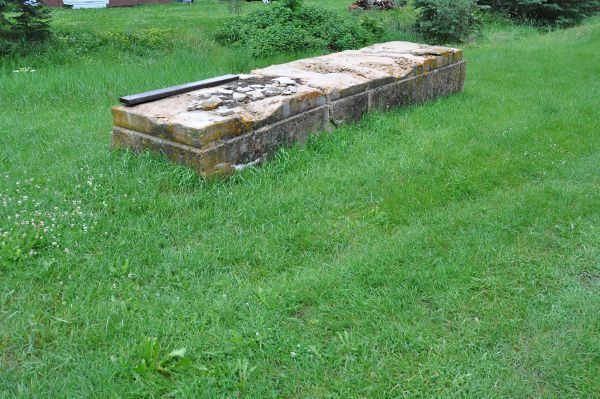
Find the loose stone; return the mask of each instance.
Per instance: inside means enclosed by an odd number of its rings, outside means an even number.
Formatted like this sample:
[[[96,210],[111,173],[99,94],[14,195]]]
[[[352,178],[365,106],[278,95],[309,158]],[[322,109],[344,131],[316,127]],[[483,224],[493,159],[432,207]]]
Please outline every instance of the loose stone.
[[[222,107],[215,110],[215,113],[220,116],[228,116],[233,114],[234,113],[234,109]]]
[[[216,96],[212,96],[212,97],[200,102],[197,107],[196,109],[198,109],[198,107],[203,110],[208,111],[216,109],[218,107],[223,104],[223,100],[220,98]]]
[[[206,93],[200,93],[198,96],[199,99],[207,99],[211,97],[212,95],[213,97],[213,93],[209,92],[204,92]]]
[[[255,89],[260,89],[264,88],[264,86],[259,84],[254,84],[249,86],[252,88]]]
[[[246,94],[242,93],[235,92],[234,94],[233,92],[233,100],[240,102],[246,99],[247,98]]]
[[[287,89],[288,90],[292,93],[296,93],[297,91],[297,87],[295,86],[288,86]]]
[[[218,94],[226,95],[230,95],[233,94],[233,91],[228,89],[223,88],[219,88],[217,91]]]
[[[237,91],[241,93],[246,93],[252,91],[252,88],[248,87],[241,87],[237,88]]]
[[[284,86],[288,86],[293,85],[293,86],[297,85],[297,82],[294,80],[290,78],[286,77],[280,77],[272,80],[273,81],[278,83],[279,85]]]
[[[272,87],[266,87],[263,92],[263,94],[267,97],[271,97],[277,95],[281,93],[281,90],[275,87],[271,86]]]
[[[187,107],[187,111],[193,111],[198,109],[199,107],[200,102],[198,101],[194,101],[190,103],[189,103]]]
[[[255,90],[248,93],[248,95],[251,100],[255,101],[256,100],[264,99],[265,97],[263,91],[259,90]]]

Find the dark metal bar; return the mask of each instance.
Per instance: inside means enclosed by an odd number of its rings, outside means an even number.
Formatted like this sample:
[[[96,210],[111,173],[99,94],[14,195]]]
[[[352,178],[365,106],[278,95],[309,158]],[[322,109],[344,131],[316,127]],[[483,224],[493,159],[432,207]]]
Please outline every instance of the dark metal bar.
[[[224,75],[222,76],[208,79],[170,87],[131,95],[120,97],[119,101],[125,105],[130,106],[144,103],[180,94],[199,89],[212,87],[238,80],[240,75]]]

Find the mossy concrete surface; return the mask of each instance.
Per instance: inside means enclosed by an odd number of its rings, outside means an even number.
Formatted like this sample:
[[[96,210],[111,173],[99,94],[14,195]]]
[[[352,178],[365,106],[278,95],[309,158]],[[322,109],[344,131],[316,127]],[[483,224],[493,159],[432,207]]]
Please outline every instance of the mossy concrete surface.
[[[219,87],[203,89],[135,106],[118,106],[113,108],[113,148],[130,149],[136,152],[147,150],[164,153],[169,159],[190,167],[202,175],[227,174],[265,159],[279,148],[303,141],[312,133],[330,129],[341,124],[358,120],[370,110],[386,110],[392,107],[410,105],[462,91],[466,74],[466,67],[461,50],[406,42],[387,42],[356,50],[351,50],[255,70],[247,75],[241,75],[239,85],[225,84]],[[237,89],[245,90],[237,94],[246,101],[229,100],[229,106],[204,110],[198,99],[207,98],[220,101]]]

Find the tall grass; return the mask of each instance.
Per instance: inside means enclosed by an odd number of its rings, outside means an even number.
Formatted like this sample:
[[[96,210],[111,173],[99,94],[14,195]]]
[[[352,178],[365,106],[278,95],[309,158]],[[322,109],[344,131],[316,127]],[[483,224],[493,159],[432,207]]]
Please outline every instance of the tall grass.
[[[56,12],[55,29],[75,33],[157,28],[169,30],[166,45],[141,49],[108,47],[67,56],[49,53],[0,61],[0,397],[299,397],[595,397],[600,388],[600,248],[600,184],[599,175],[600,63],[596,56],[600,33],[599,18],[574,29],[543,33],[522,28],[491,31],[467,48],[468,76],[465,93],[418,107],[368,115],[363,121],[311,139],[306,146],[280,151],[275,161],[220,182],[206,183],[191,172],[159,157],[110,152],[111,107],[119,95],[251,68],[300,56],[288,55],[275,59],[253,59],[242,50],[217,47],[208,34],[227,13],[226,2],[198,1],[190,7],[183,5]],[[191,364],[160,370],[155,364],[183,346]],[[161,345],[156,356],[148,355],[149,336]],[[327,2],[345,13],[346,1]],[[19,67],[32,67],[36,72],[11,72]],[[146,359],[152,359],[146,372],[138,366]]]

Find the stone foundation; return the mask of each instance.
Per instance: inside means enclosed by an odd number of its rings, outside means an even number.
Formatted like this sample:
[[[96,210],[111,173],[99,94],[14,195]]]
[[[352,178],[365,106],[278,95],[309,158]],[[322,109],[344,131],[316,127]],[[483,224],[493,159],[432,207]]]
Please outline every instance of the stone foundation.
[[[112,109],[114,127],[111,147],[118,149],[130,149],[136,152],[148,150],[165,154],[169,159],[187,166],[205,176],[229,173],[265,159],[279,148],[305,141],[310,134],[360,119],[367,112],[420,103],[439,97],[462,91],[467,68],[461,50],[402,42],[390,42],[367,47],[255,70],[250,75],[240,75],[240,80],[217,87],[198,90],[135,106],[117,106]]]

